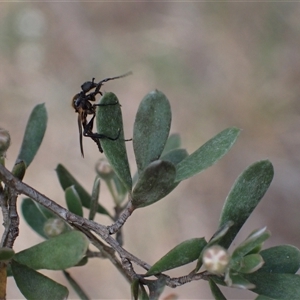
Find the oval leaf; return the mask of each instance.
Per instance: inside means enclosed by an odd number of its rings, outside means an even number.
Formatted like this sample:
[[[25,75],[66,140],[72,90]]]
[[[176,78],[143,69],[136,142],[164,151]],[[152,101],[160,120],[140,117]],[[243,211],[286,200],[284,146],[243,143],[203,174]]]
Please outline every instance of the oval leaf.
[[[241,262],[240,260],[240,264],[239,268],[235,269],[237,271],[241,273],[245,273],[247,274],[252,273],[256,271],[261,268],[264,263],[264,261],[261,255],[259,254],[251,254],[242,258]]]
[[[242,259],[242,257],[248,254],[254,249],[255,249],[259,246],[261,246],[263,242],[267,240],[271,235],[269,231],[268,231],[265,226],[264,228],[257,230],[253,231],[245,241],[244,241],[233,251],[232,255],[232,259],[234,262],[234,260],[238,261],[238,260]]]
[[[206,249],[218,243],[218,242],[222,237],[226,235],[229,229],[233,224],[233,223],[234,222],[230,221],[226,223],[221,227],[217,230],[204,248],[199,257],[198,260],[195,270],[196,273],[201,267],[203,263],[203,255]]]
[[[168,139],[165,145],[165,147],[163,151],[162,155],[164,155],[170,151],[176,149],[178,149],[181,145],[181,139],[179,134],[171,134]]]
[[[287,273],[294,274],[299,270],[300,266],[300,253],[299,249],[293,246],[289,245],[281,245],[277,246],[263,250],[260,253],[263,258],[265,262],[264,266],[257,272],[272,273]]]
[[[176,171],[175,167],[172,163],[165,161],[158,160],[153,162],[144,170],[139,179],[133,191],[132,198],[132,203],[135,208],[144,207],[154,203],[164,197],[172,191],[174,186],[174,180],[176,175]]]
[[[218,229],[213,235],[211,239],[209,240],[208,245],[209,246],[211,246],[218,243],[218,242],[222,237],[226,235],[230,227],[233,226],[234,223],[231,221],[229,221],[225,223],[220,227]]]
[[[166,144],[170,129],[171,123],[171,110],[169,102],[165,95],[159,91],[155,90],[146,95],[140,104],[135,119],[133,137],[133,145],[139,175],[151,162],[159,159]]]
[[[41,211],[37,206],[34,201],[29,198],[25,198],[22,202],[21,206],[21,210],[24,218],[28,225],[41,236],[45,238],[48,238],[44,231],[44,225],[48,218]]]
[[[93,220],[96,214],[98,207],[98,202],[100,190],[100,177],[96,176],[95,180],[94,181],[92,193],[91,200],[91,205],[89,213],[89,220]]]
[[[40,146],[44,136],[46,130],[47,122],[47,112],[44,104],[40,104],[35,106],[30,116],[26,127],[24,136],[20,151],[18,156],[17,161],[23,160],[28,168],[37,152]]]
[[[195,238],[193,239],[187,240],[181,243],[171,250],[150,268],[146,274],[149,276],[163,272],[167,270],[173,269],[189,263],[199,258],[199,256],[202,250],[206,245],[207,243],[204,238]]]
[[[223,294],[219,288],[216,284],[212,279],[209,279],[209,285],[212,293],[214,297],[214,299],[219,300],[226,300],[225,296]]]
[[[104,135],[112,138],[116,138],[116,140],[111,140],[107,138],[102,138],[100,141],[103,147],[104,152],[110,164],[115,172],[126,187],[129,192],[132,188],[132,182],[128,159],[125,144],[123,128],[123,124],[121,108],[118,99],[115,94],[111,93],[107,93],[100,99],[100,104],[104,106],[98,106],[96,116],[97,132]]]
[[[283,300],[300,299],[300,276],[291,274],[271,273],[260,272],[256,272],[251,274],[245,274],[244,277],[248,279],[252,283],[256,286],[252,291],[260,295],[264,295],[271,298]]]
[[[258,204],[266,192],[273,178],[274,172],[272,164],[267,160],[254,163],[243,172],[238,178],[234,184],[225,202],[221,215],[219,225],[220,226],[229,221],[233,221],[234,225],[231,227],[226,235],[219,243],[223,248],[228,248],[240,229]]]
[[[255,288],[255,285],[246,279],[245,278],[245,277],[238,273],[234,272],[228,272],[225,277],[225,281],[227,285],[228,286],[241,289],[251,289]]]
[[[76,190],[74,185],[72,185],[65,190],[65,197],[67,206],[69,210],[70,211],[75,214],[79,216],[83,217],[83,213],[82,204],[79,196]]]
[[[160,160],[169,161],[175,165],[175,166],[188,156],[188,151],[187,153],[186,149],[175,149],[171,150],[160,158],[162,159]]]
[[[138,300],[139,292],[139,281],[138,279],[134,279],[131,284],[131,298],[134,300]]]
[[[82,259],[86,252],[89,242],[85,235],[78,231],[69,231],[71,232],[64,233],[20,252],[15,255],[15,260],[31,268],[36,269],[41,269],[62,270],[71,267],[75,265]]]
[[[69,187],[73,185],[74,185],[79,196],[83,206],[87,208],[90,208],[91,202],[91,196],[79,183],[62,164],[58,164],[56,171],[59,181],[63,189],[64,190]],[[106,215],[110,216],[109,212],[101,205],[99,203],[98,208],[98,212],[102,214],[106,214]]]
[[[214,164],[226,154],[231,148],[235,142],[240,132],[240,130],[236,128],[228,128],[221,132],[217,135],[208,141],[194,152],[178,164],[176,168],[177,172],[176,181],[181,181],[201,172]]]
[[[11,266],[14,278],[19,289],[26,299],[38,299],[48,300],[58,299],[67,299],[68,295],[68,291],[66,287],[39,273],[32,269],[13,260]]]
[[[147,283],[147,285],[149,289],[149,299],[152,300],[159,300],[162,293],[165,287],[167,279],[165,276],[159,276],[157,280],[151,281]]]
[[[167,153],[161,157],[161,160],[166,161],[168,161],[174,164],[175,166],[188,156],[188,152],[184,149],[175,149],[171,150]],[[180,182],[174,182],[173,186],[170,190],[169,193],[178,186]]]

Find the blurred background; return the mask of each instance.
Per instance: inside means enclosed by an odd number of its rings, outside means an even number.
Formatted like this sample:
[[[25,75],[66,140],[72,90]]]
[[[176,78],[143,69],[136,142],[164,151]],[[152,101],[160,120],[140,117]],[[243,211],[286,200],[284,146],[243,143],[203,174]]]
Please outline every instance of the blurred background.
[[[161,90],[170,100],[173,116],[171,133],[180,133],[183,146],[191,153],[212,137],[227,127],[234,126],[241,128],[242,132],[235,146],[221,161],[201,174],[181,183],[173,193],[153,206],[137,210],[127,222],[124,231],[126,249],[151,265],[179,242],[195,237],[210,238],[217,228],[219,216],[226,196],[238,175],[251,164],[261,159],[270,159],[275,169],[275,176],[269,190],[240,233],[235,244],[243,240],[252,230],[267,226],[273,236],[266,242],[266,247],[286,243],[300,247],[300,198],[299,180],[300,176],[300,116],[300,3],[210,2],[195,3],[145,2],[127,2],[102,3],[78,1],[80,2],[0,3],[0,126],[10,131],[12,144],[7,154],[7,167],[11,169],[17,157],[28,117],[36,104],[45,103],[48,113],[48,126],[41,148],[23,180],[64,206],[64,195],[56,177],[55,168],[61,162],[90,191],[95,176],[94,165],[101,155],[92,140],[84,139],[85,159],[81,157],[78,138],[77,117],[71,106],[71,99],[79,91],[82,83],[95,77],[96,81],[132,71],[132,76],[106,83],[103,90],[115,92],[122,105],[126,139],[131,137],[135,114],[142,98],[153,89]],[[93,259],[84,267],[71,269],[70,273],[80,282],[91,299],[130,299],[129,285],[108,261]],[[206,282],[194,282],[173,290],[166,287],[164,296],[174,293],[181,299],[212,299]],[[15,244],[17,252],[43,240],[21,220],[20,235]],[[255,299],[254,293],[223,288],[228,299]],[[100,201],[113,212],[113,204],[106,187],[102,185]],[[9,278],[8,299],[23,299],[13,280]],[[132,173],[136,171],[132,143],[127,142]],[[43,272],[63,284],[67,284],[59,272]],[[169,273],[173,276],[187,274],[191,269],[191,265]],[[109,220],[102,216],[96,220],[104,224],[110,224]],[[70,299],[77,299],[76,294],[70,289]]]

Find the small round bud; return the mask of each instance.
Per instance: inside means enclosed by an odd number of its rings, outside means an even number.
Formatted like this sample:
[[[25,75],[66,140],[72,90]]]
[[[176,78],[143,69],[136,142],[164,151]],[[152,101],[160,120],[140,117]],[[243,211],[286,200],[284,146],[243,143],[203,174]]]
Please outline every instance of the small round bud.
[[[109,180],[113,177],[114,173],[114,172],[111,166],[106,159],[100,159],[96,164],[95,168],[96,172],[99,176],[101,178],[104,180]]]
[[[2,128],[0,128],[0,156],[4,156],[5,157],[7,149],[9,148],[10,144],[10,136],[8,131]]]
[[[230,257],[226,249],[225,249],[220,246],[217,245],[207,248],[203,254],[203,263],[206,269],[210,272],[214,274],[223,274],[225,271],[229,263]]]
[[[49,218],[44,225],[44,229],[43,227],[45,233],[48,237],[52,237],[57,236],[64,232],[66,228],[65,222],[61,219],[57,218]]]

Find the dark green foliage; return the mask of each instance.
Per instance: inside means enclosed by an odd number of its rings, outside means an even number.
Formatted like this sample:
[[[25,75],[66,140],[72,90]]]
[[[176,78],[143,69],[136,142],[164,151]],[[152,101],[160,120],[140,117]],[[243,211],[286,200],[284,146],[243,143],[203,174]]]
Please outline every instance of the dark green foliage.
[[[22,202],[21,208],[24,219],[25,219],[29,226],[40,235],[45,238],[47,238],[47,236],[44,231],[44,225],[48,218],[38,207],[38,205],[34,201],[29,198],[25,198]]]
[[[74,185],[77,192],[84,207],[89,208],[90,206],[91,200],[91,196],[79,183],[63,165],[59,164],[56,169],[56,172],[60,183],[63,189],[64,190],[73,185]],[[105,214],[109,216],[109,213],[104,207],[99,204],[98,208],[98,212],[102,214]]]
[[[117,137],[119,130],[120,134],[118,139],[114,141],[105,138],[101,139],[101,142],[105,155],[115,172],[126,187],[129,192],[132,188],[132,182],[130,170],[127,155],[124,138],[123,125],[121,109],[118,99],[113,93],[105,93],[100,102],[102,104],[111,104],[118,103],[115,105],[101,106],[97,108],[97,115],[96,120],[97,130],[99,134],[105,134],[105,135],[113,138]]]
[[[158,160],[151,163],[145,168],[140,177],[133,191],[132,198],[132,203],[135,208],[145,207],[156,202],[166,196],[173,189],[176,172],[175,166],[171,163],[167,161]]]
[[[13,259],[18,262],[34,269],[41,269],[62,270],[76,265],[83,257],[87,249],[88,245],[88,239],[81,232],[75,231],[70,231],[60,235],[47,240],[41,243],[17,253]]]
[[[236,128],[228,128],[217,135],[207,142],[202,146],[179,163],[176,167],[177,176],[176,177],[176,181],[181,181],[188,178],[193,176],[201,172],[214,164],[228,152],[231,148],[235,142],[240,132],[240,130]]]
[[[265,229],[267,228],[262,228],[264,229],[256,230],[249,235],[247,239],[238,246],[236,248],[233,252],[232,255],[232,259],[233,261],[237,261],[239,260],[246,255],[253,252],[251,251],[257,247],[257,246],[261,246],[263,242],[267,240],[270,236],[270,232]]]
[[[152,162],[159,159],[163,151],[167,141],[171,124],[171,120],[172,118],[170,105],[168,100],[164,94],[156,90],[147,94],[141,102],[135,119],[133,135],[133,145],[138,172],[139,174]]]
[[[97,176],[94,181],[92,193],[91,200],[91,205],[89,213],[89,219],[92,220],[93,220],[97,212],[98,208],[98,202],[100,190],[100,178]]]
[[[279,273],[272,273],[257,272],[245,275],[245,278],[255,285],[255,288],[251,290],[258,294],[273,298],[274,299],[287,300],[296,299],[300,299],[300,277],[299,275]]]
[[[170,135],[165,145],[162,155],[163,156],[170,151],[173,150],[180,148],[181,144],[181,139],[179,134],[170,134]]]
[[[67,298],[69,292],[68,292],[67,288],[38,272],[32,269],[13,260],[11,266],[14,278],[17,285],[19,289],[26,299],[36,299],[51,300],[55,299],[57,300],[62,299],[62,300]]]
[[[166,278],[162,276],[160,276],[159,275],[158,280],[153,281],[148,284],[149,292],[150,290],[149,296],[149,300],[158,300],[163,291],[165,287],[166,282]]]
[[[194,238],[181,243],[171,250],[151,267],[146,274],[148,276],[156,274],[163,272],[167,270],[173,269],[189,263],[196,260],[207,243],[204,238]]]
[[[212,293],[214,297],[214,299],[219,300],[226,300],[225,296],[223,294],[219,288],[215,283],[214,281],[210,279],[209,281],[209,285]]]
[[[172,162],[175,166],[188,156],[188,152],[184,149],[174,149],[172,150],[171,150],[161,157],[162,160]]]
[[[233,222],[232,221],[228,221],[228,222],[222,225],[217,231],[209,241],[205,247],[203,248],[201,253],[198,259],[197,266],[196,264],[195,272],[196,272],[201,268],[202,264],[202,260],[204,251],[208,248],[217,244],[222,238],[222,237],[226,235],[229,229],[233,224]]]
[[[274,175],[273,165],[268,160],[255,163],[249,167],[239,176],[226,199],[221,215],[219,224],[220,226],[229,221],[233,221],[234,225],[230,229],[228,234],[223,238],[219,244],[226,248],[228,248],[237,234],[266,192],[269,187]]]
[[[271,273],[286,273],[295,274],[299,270],[300,266],[300,251],[296,247],[289,245],[281,245],[277,246],[263,250],[260,253],[265,263],[265,264],[258,272]]]
[[[21,160],[25,162],[27,168],[29,166],[36,154],[40,146],[44,136],[46,130],[47,122],[47,113],[44,104],[38,104],[33,110],[30,116],[26,127],[24,136],[20,151],[16,162],[22,161]]]
[[[89,299],[80,286],[65,269],[84,266],[95,253],[88,249],[89,241],[85,235],[89,236],[94,245],[101,250],[101,257],[110,258],[119,269],[124,268],[125,278],[130,277],[132,299],[157,300],[167,284],[180,283],[180,278],[169,278],[164,272],[193,262],[189,273],[180,275],[183,283],[194,280],[193,275],[208,281],[215,300],[227,300],[217,285],[218,284],[234,288],[249,289],[258,294],[257,299],[300,299],[300,277],[295,274],[300,266],[300,252],[296,247],[284,245],[262,250],[263,244],[270,236],[270,232],[265,228],[255,230],[229,253],[227,250],[248,218],[259,203],[269,187],[273,178],[274,172],[272,164],[267,160],[256,162],[243,171],[232,187],[224,203],[217,230],[209,241],[201,237],[186,240],[176,246],[151,266],[145,263],[146,272],[136,273],[134,259],[122,253],[123,235],[121,228],[136,208],[147,207],[162,199],[172,192],[180,182],[199,173],[213,165],[227,153],[235,143],[240,133],[239,129],[233,127],[223,130],[190,154],[181,145],[180,135],[176,134],[169,135],[172,115],[169,101],[163,93],[156,90],[146,95],[139,106],[133,127],[133,144],[137,173],[132,180],[126,149],[121,108],[118,98],[113,93],[106,93],[99,102],[104,106],[97,106],[96,121],[98,133],[116,140],[103,137],[100,141],[110,166],[96,169],[96,177],[90,194],[62,164],[58,164],[56,171],[60,184],[64,191],[67,209],[76,215],[62,221],[65,228],[55,237],[45,233],[45,225],[57,217],[51,211],[28,198],[23,200],[21,207],[25,220],[38,234],[48,240],[15,254],[13,250],[4,247],[0,248],[0,261],[11,265],[11,271],[20,290],[27,299],[65,299],[69,293],[66,288],[36,271],[38,269],[62,270],[69,283],[81,299]],[[47,114],[43,104],[35,107],[28,122],[19,156],[12,172],[18,178],[22,180],[26,169],[33,159],[41,143],[46,129]],[[84,216],[83,206],[88,209],[88,219],[93,220],[97,213],[105,214],[116,222],[112,226],[104,227],[98,232],[89,224],[98,225],[79,218]],[[114,215],[99,203],[100,183],[101,179],[105,181],[113,200]],[[205,259],[215,253],[224,253],[225,265],[220,272],[214,272]],[[1,184],[0,189],[1,196],[8,196]],[[116,233],[112,244],[107,230],[111,234]],[[124,203],[127,195],[130,203]],[[108,245],[104,246],[103,239]],[[126,273],[130,268],[130,275]],[[149,241],[151,247],[155,246]],[[133,181],[135,185],[132,191]]]
[[[139,290],[139,281],[137,278],[135,281],[134,279],[132,283],[131,284],[131,291],[132,299],[134,300],[138,300]]]
[[[83,212],[82,205],[80,198],[76,190],[74,185],[71,186],[65,189],[65,197],[68,209],[73,213],[82,217],[83,216]]]

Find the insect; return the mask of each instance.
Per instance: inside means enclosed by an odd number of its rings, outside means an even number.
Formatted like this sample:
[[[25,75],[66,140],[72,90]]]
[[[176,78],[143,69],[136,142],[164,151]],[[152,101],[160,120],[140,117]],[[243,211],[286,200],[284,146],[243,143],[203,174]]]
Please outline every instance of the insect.
[[[96,106],[102,106],[117,105],[119,102],[108,104],[96,104],[90,103],[96,101],[96,95],[98,94],[103,95],[100,90],[103,84],[109,81],[125,77],[133,73],[129,72],[119,76],[106,78],[97,83],[95,82],[95,78],[82,84],[81,87],[81,91],[74,96],[72,100],[72,105],[78,115],[78,122],[79,134],[80,148],[82,156],[84,157],[83,145],[82,140],[82,136],[89,137],[96,143],[100,152],[103,153],[103,150],[101,145],[100,140],[105,138],[114,141],[118,139],[120,135],[120,129],[115,137],[111,137],[104,134],[94,133],[93,131],[94,119],[96,115]],[[88,121],[87,119],[88,115],[92,115],[92,118]],[[90,91],[94,89],[91,93]]]

